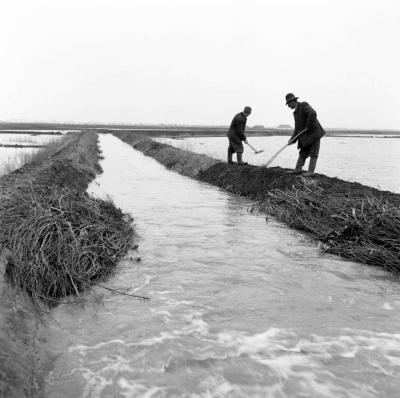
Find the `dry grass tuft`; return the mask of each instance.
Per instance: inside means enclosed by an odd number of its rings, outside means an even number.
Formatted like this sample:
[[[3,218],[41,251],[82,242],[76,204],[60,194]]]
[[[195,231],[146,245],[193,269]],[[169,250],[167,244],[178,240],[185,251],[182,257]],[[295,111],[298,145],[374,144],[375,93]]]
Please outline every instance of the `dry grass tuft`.
[[[383,198],[368,196],[355,198],[331,195],[327,195],[318,186],[307,186],[299,184],[286,191],[277,189],[270,192],[264,202],[260,204],[259,208],[271,214],[292,227],[311,233],[323,243],[323,248],[326,252],[333,253],[354,260],[382,267],[393,272],[400,272],[400,209],[394,204]]]
[[[0,244],[9,251],[6,273],[10,281],[30,294],[35,302],[41,301],[51,302],[70,294],[78,294],[96,281],[103,279],[112,272],[117,262],[126,252],[132,244],[134,232],[129,217],[116,208],[112,202],[93,198],[84,192],[53,186],[48,188],[31,189],[19,194],[3,205],[2,213],[7,210],[8,217],[3,217],[0,229]]]

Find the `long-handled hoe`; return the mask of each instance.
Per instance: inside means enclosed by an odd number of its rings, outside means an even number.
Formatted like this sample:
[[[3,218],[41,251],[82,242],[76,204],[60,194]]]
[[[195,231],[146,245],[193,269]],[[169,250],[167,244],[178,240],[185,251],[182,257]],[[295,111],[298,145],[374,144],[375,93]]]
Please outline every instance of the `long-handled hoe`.
[[[251,145],[252,144],[248,143],[246,144],[253,150],[254,154],[258,154],[264,152],[264,150],[258,150]]]
[[[308,130],[306,129],[305,129],[300,132],[294,137],[289,141],[291,142],[286,144],[277,152],[265,163],[260,166],[262,167],[268,167],[277,156],[287,147],[294,141],[302,134],[306,131]]]

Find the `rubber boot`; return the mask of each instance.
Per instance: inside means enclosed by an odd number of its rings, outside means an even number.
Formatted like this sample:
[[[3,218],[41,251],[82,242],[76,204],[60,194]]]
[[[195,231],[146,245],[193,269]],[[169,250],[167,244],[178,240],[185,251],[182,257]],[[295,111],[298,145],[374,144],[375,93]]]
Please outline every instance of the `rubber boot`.
[[[245,165],[249,164],[247,162],[243,162],[242,157],[242,153],[237,153],[237,161],[238,165]]]
[[[234,162],[232,160],[232,153],[228,148],[228,153],[227,158],[228,164],[234,164]]]
[[[315,171],[317,160],[319,158],[315,157],[310,157],[309,166],[308,171],[302,175],[305,177],[311,177],[315,175]]]
[[[294,170],[291,171],[291,173],[296,174],[301,174],[302,172],[302,167],[304,166],[306,158],[299,156]]]

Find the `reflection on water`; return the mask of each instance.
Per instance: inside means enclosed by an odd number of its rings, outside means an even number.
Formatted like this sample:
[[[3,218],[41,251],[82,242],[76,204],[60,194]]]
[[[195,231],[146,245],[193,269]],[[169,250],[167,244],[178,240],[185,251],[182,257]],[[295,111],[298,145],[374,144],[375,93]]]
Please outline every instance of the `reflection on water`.
[[[103,172],[88,189],[99,195],[111,194],[117,205],[133,214],[140,237],[139,246],[142,262],[138,263],[127,257],[107,286],[151,296],[149,303],[96,288],[84,307],[74,305],[60,306],[53,311],[49,347],[58,356],[47,382],[47,397],[314,397],[397,397],[400,372],[400,336],[398,329],[400,318],[400,285],[395,277],[381,270],[323,254],[303,235],[280,224],[246,211],[247,201],[207,185],[168,171],[161,165],[113,137],[105,135],[99,138],[105,158],[102,162]]]
[[[338,177],[345,180],[354,181],[380,189],[400,192],[400,181],[398,177],[400,173],[400,138],[356,137],[324,137],[321,142],[321,148],[317,168],[317,172],[333,177]],[[226,160],[227,144],[227,137],[199,137],[197,138],[176,139],[168,138],[157,138],[158,141],[195,152],[206,154],[220,160]],[[249,142],[257,149],[263,149],[264,153],[256,155],[245,144],[245,152],[244,156],[249,163],[255,165],[260,165],[266,162],[280,149],[287,143],[289,137],[281,136],[273,136],[269,137],[250,137]],[[271,166],[279,166],[292,169],[296,163],[298,152],[295,144],[284,150],[274,161]]]
[[[31,160],[31,155],[38,151],[38,148],[8,148],[0,147],[0,176],[11,172],[23,166],[30,158]]]
[[[11,172],[21,167],[26,163],[30,161],[33,154],[40,150],[38,148],[33,148],[28,145],[46,145],[59,140],[61,136],[53,135],[41,135],[1,133],[0,136],[0,176]],[[11,145],[28,146],[27,148],[19,147],[1,147],[1,145]]]
[[[18,134],[4,133],[0,133],[0,144],[5,144],[12,145],[10,144],[25,145],[45,145],[59,140],[61,136],[60,135],[42,134],[38,135],[26,134]]]

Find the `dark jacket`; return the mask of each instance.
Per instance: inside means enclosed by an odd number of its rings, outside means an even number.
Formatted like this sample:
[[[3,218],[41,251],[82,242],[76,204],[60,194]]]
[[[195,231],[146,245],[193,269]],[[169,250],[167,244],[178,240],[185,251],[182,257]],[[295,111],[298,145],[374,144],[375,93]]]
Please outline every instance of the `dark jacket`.
[[[241,113],[236,114],[232,121],[228,132],[227,135],[233,142],[241,143],[241,142],[246,140],[245,131],[245,130],[247,119],[243,112],[239,112]]]
[[[311,145],[326,134],[321,125],[317,119],[317,114],[315,110],[306,102],[298,102],[296,108],[294,112],[295,125],[294,132],[292,138],[296,136],[300,132],[306,128],[308,130],[304,133],[297,139],[294,142],[298,141],[298,148],[302,148],[307,147]]]

